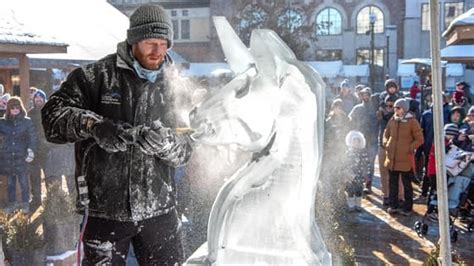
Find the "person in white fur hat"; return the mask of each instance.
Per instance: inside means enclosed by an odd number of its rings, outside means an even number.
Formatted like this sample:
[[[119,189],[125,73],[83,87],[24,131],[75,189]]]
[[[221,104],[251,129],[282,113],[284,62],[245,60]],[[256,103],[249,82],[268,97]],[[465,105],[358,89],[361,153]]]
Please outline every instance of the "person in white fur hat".
[[[364,135],[359,131],[351,130],[346,136],[345,141],[347,146],[346,157],[346,168],[349,171],[348,176],[349,180],[346,188],[347,202],[349,211],[362,211],[361,202],[364,182],[370,173],[370,165],[366,148],[366,141]]]

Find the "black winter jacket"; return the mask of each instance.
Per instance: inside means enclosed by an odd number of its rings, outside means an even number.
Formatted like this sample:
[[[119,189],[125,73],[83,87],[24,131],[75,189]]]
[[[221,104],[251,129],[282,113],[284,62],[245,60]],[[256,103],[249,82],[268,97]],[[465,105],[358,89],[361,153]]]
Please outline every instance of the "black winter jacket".
[[[154,83],[140,78],[135,72],[129,46],[123,42],[118,44],[117,53],[108,56],[94,63],[73,71],[57,92],[53,94],[42,110],[43,124],[47,141],[58,143],[75,142],[76,177],[85,174],[90,200],[89,208],[91,216],[124,221],[139,221],[168,213],[175,208],[174,167],[185,163],[189,158],[191,150],[189,143],[179,143],[180,157],[178,164],[172,164],[155,156],[145,154],[136,146],[130,144],[125,152],[108,153],[97,145],[93,139],[84,134],[85,128],[83,121],[91,112],[112,120],[117,123],[126,123],[133,126],[143,125],[150,126],[153,121],[159,120],[167,127],[176,127],[174,116],[171,110],[172,98],[170,90],[170,81],[165,75],[166,70],[172,66],[170,57],[166,57],[164,69]],[[78,202],[79,211],[82,208]]]
[[[27,158],[27,149],[31,149],[34,153],[36,149],[36,139],[34,126],[30,118],[26,117],[18,117],[20,118],[12,119],[0,118],[0,175],[26,175],[28,163],[24,160]]]

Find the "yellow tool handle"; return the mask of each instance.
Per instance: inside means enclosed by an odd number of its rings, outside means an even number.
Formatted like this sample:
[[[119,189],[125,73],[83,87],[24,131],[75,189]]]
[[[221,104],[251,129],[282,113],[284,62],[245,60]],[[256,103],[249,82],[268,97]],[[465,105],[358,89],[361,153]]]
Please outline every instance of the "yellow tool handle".
[[[176,133],[180,134],[189,133],[193,133],[194,131],[195,130],[189,127],[180,127],[182,128],[178,128],[174,129],[176,130]]]

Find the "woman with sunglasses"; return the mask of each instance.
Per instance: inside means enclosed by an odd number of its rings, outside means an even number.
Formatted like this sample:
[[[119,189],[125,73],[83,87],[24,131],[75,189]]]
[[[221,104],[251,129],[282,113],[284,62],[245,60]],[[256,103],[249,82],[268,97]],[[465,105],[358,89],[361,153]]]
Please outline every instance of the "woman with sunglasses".
[[[19,207],[25,212],[29,213],[29,187],[27,171],[29,163],[33,162],[36,142],[34,126],[30,118],[26,117],[26,110],[20,97],[13,97],[8,100],[5,114],[0,120],[0,174],[7,176],[8,192],[8,199],[9,205],[6,210],[10,212]],[[22,205],[17,206],[16,199],[16,184],[18,178],[21,190]]]
[[[413,203],[412,172],[412,163],[410,157],[419,146],[423,144],[424,140],[421,128],[414,114],[409,111],[409,104],[408,100],[402,98],[397,100],[394,105],[394,115],[389,121],[384,132],[383,145],[386,152],[386,158],[384,164],[389,170],[389,174],[390,192],[389,190],[390,206],[387,211],[390,214],[400,213],[406,216],[411,214]],[[405,202],[403,208],[399,210],[398,190],[400,174],[401,174],[404,191]]]

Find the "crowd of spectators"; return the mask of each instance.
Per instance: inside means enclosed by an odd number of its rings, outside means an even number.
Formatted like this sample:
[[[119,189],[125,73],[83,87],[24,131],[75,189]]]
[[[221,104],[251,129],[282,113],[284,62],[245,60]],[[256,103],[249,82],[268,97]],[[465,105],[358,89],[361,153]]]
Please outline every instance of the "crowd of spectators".
[[[400,214],[407,216],[411,215],[414,202],[428,202],[430,193],[434,193],[436,186],[436,175],[433,171],[435,165],[433,144],[434,140],[433,106],[431,102],[431,88],[424,87],[424,97],[419,97],[423,90],[416,81],[408,91],[401,91],[396,80],[386,79],[383,92],[374,93],[369,87],[358,85],[352,88],[346,79],[340,84],[339,93],[333,100],[328,111],[325,128],[325,156],[329,162],[331,158],[346,159],[338,166],[345,171],[337,171],[345,183],[345,190],[349,210],[361,210],[358,198],[354,203],[354,194],[357,198],[362,194],[371,194],[375,159],[378,158],[383,204],[387,212],[393,215]],[[465,151],[473,151],[474,127],[474,100],[470,92],[470,85],[465,82],[458,82],[454,93],[450,94],[443,92],[443,121],[446,126],[445,131],[447,147],[452,144]],[[414,198],[413,182],[421,187],[421,195]]]
[[[63,176],[69,176],[67,185],[70,193],[74,191],[72,175],[74,171],[73,147],[69,145],[57,145],[47,142],[43,131],[41,119],[41,109],[47,101],[47,94],[42,90],[34,87],[30,88],[29,102],[24,103],[21,98],[4,92],[4,87],[0,83],[0,175],[6,179],[7,201],[4,210],[9,213],[18,210],[28,213],[34,210],[40,206],[45,193],[42,189],[42,178],[45,177],[46,187]],[[20,196],[17,200],[17,183],[20,187]]]

